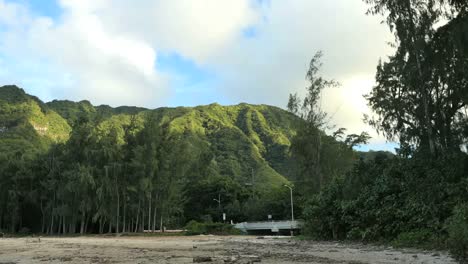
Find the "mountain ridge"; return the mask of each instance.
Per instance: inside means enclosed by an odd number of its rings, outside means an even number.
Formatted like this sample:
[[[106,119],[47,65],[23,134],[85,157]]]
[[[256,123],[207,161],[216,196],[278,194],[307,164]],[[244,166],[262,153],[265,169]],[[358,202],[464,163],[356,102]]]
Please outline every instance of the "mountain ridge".
[[[210,148],[214,155],[221,174],[239,179],[251,174],[252,169],[256,170],[259,178],[274,179],[283,182],[288,173],[287,164],[290,158],[289,149],[291,139],[295,133],[294,124],[300,120],[290,113],[278,107],[263,105],[254,105],[243,103],[235,105],[225,106],[215,103],[208,105],[189,107],[161,107],[153,109],[126,106],[114,107],[103,105],[95,106],[86,100],[75,102],[68,100],[54,100],[45,104],[38,98],[28,94],[22,89],[16,86],[2,86],[0,90],[0,102],[7,103],[13,108],[21,108],[22,104],[26,103],[30,109],[17,118],[28,120],[25,124],[23,129],[29,133],[30,137],[22,137],[23,140],[32,142],[39,141],[43,149],[47,149],[47,145],[66,142],[73,129],[74,124],[78,119],[83,117],[96,122],[95,133],[103,133],[111,127],[115,127],[123,135],[124,127],[129,124],[131,118],[135,117],[141,127],[146,116],[151,115],[158,124],[165,127],[170,133],[179,134],[189,134]],[[0,124],[5,123],[11,113],[7,113],[3,110],[3,118],[0,118]],[[57,123],[63,128],[58,133]],[[46,117],[53,117],[53,122]],[[39,118],[43,122],[36,122]]]

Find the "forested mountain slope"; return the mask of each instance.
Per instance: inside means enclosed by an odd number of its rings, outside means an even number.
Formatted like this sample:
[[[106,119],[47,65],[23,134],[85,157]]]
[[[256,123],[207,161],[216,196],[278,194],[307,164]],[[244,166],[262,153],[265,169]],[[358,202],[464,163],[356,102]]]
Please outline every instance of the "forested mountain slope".
[[[23,90],[13,86],[4,86],[0,88],[0,152],[3,153],[20,149],[33,151],[46,150],[49,144],[63,142],[68,139],[71,128],[63,118],[37,98],[26,94]]]
[[[264,169],[276,177],[289,174],[286,165],[289,154],[290,139],[294,135],[293,122],[299,122],[295,116],[279,108],[271,106],[242,104],[234,106],[223,106],[216,104],[195,107],[161,108],[153,110],[135,107],[126,107],[94,106],[88,101],[73,102],[69,101],[53,101],[45,104],[36,97],[27,94],[21,89],[15,86],[2,86],[0,90],[0,134],[2,132],[0,148],[4,149],[8,145],[15,145],[19,148],[28,143],[39,150],[44,150],[52,143],[65,142],[68,138],[74,123],[81,116],[87,116],[103,126],[122,126],[130,122],[130,116],[139,117],[141,123],[143,115],[151,113],[156,117],[155,121],[162,124],[172,133],[189,133],[200,138],[212,147],[218,162],[222,163],[224,173],[238,176],[247,175],[250,182],[252,170]],[[242,160],[246,157],[252,158],[252,160]],[[246,164],[250,165],[247,169]]]
[[[273,214],[275,218],[282,218],[289,212],[287,190],[283,187],[290,175],[290,141],[295,134],[294,127],[300,120],[292,114],[279,108],[270,106],[242,104],[231,106],[212,105],[193,107],[161,108],[153,110],[135,107],[124,107],[94,106],[88,102],[55,101],[44,103],[15,86],[0,87],[0,149],[4,150],[0,162],[2,173],[0,177],[0,226],[14,231],[24,227],[51,233],[77,231],[76,223],[86,224],[99,224],[99,232],[105,228],[121,230],[159,227],[164,222],[170,225],[182,225],[186,220],[210,217],[219,220],[221,210],[228,213],[230,219],[237,221],[248,219],[264,219],[267,214]],[[214,199],[222,198],[221,208]],[[42,228],[36,220],[42,216]]]
[[[164,126],[169,133],[182,134],[190,134],[198,138],[205,144],[209,145],[223,174],[238,177],[248,177],[244,180],[251,182],[252,171],[256,174],[264,174],[279,179],[288,174],[287,162],[289,161],[289,152],[290,140],[294,134],[293,122],[299,122],[298,118],[286,111],[274,106],[241,104],[233,106],[223,106],[216,104],[194,107],[160,108],[153,110],[136,107],[121,107],[113,108],[105,105],[93,106],[89,101],[74,102],[56,100],[45,104],[62,116],[72,126],[79,116],[85,116],[96,121],[104,126],[121,126],[127,125],[133,115],[142,122],[144,115],[152,115],[155,122]]]

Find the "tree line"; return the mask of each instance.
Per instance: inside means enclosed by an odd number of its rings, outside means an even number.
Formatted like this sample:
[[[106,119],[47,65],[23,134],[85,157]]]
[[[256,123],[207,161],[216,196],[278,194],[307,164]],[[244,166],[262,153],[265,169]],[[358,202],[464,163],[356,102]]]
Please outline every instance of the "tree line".
[[[400,143],[395,155],[378,153],[371,160],[362,158],[338,173],[330,175],[320,162],[325,135],[320,132],[326,116],[316,105],[322,88],[334,86],[335,82],[325,80],[319,75],[316,56],[312,61],[307,77],[311,84],[303,101],[291,94],[288,108],[294,113],[298,113],[307,123],[298,133],[299,144],[292,146],[292,152],[299,156],[300,165],[306,168],[301,176],[311,179],[327,178],[326,184],[316,179],[314,191],[304,192],[303,217],[306,221],[305,234],[322,239],[344,239],[387,242],[397,246],[408,246],[449,248],[459,260],[464,261],[468,255],[468,157],[467,153],[468,125],[467,105],[468,97],[468,7],[467,1],[421,0],[364,0],[369,6],[368,15],[381,15],[395,37],[393,44],[394,54],[377,64],[376,84],[366,98],[373,113],[366,117],[366,122],[389,140]],[[366,140],[366,135],[355,135],[347,141]]]
[[[49,234],[84,233],[88,232],[92,223],[94,232],[132,232],[159,229],[182,209],[178,195],[182,195],[177,183],[182,180],[180,176],[190,169],[189,164],[184,158],[190,154],[187,146],[173,143],[179,138],[168,136],[149,115],[147,121],[139,120],[137,116],[132,116],[127,125],[122,126],[112,125],[99,125],[83,116],[74,125],[70,138],[66,143],[53,145],[48,152],[35,157],[28,157],[26,153],[18,152],[16,157],[2,156],[3,181],[1,187],[3,196],[0,214],[0,228],[13,232],[20,231],[20,227],[28,227]],[[40,229],[36,226],[40,223]]]
[[[189,122],[199,122],[206,128],[206,136],[190,131],[188,123],[177,123],[172,115],[179,116],[188,113],[202,113],[206,110],[181,109],[146,111],[137,114],[93,115],[88,111],[77,111],[67,103],[64,109],[72,109],[70,118],[72,127],[60,134],[70,133],[69,138],[60,142],[44,142],[43,137],[34,132],[28,120],[24,120],[23,114],[31,115],[31,111],[22,109],[18,104],[10,103],[8,112],[0,110],[1,120],[22,120],[2,135],[0,147],[4,150],[0,155],[0,230],[8,232],[56,234],[124,232],[141,232],[145,230],[162,230],[166,228],[182,228],[190,220],[223,222],[222,213],[226,213],[229,221],[261,220],[272,214],[276,220],[289,215],[288,192],[282,185],[288,181],[271,168],[263,158],[254,153],[254,147],[242,133],[243,127],[237,128],[224,127],[205,117],[192,118]],[[226,115],[225,111],[217,113],[222,116]],[[26,133],[29,140],[23,140]],[[282,147],[276,150],[282,152]],[[218,110],[229,111],[223,108]]]

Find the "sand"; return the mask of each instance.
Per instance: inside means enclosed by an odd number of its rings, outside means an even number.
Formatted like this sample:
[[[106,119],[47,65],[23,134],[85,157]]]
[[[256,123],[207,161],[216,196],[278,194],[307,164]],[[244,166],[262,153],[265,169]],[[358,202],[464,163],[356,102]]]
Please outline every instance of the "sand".
[[[350,263],[355,264],[370,263],[375,264],[384,263],[446,264],[457,263],[444,252],[429,252],[418,250],[399,250],[388,247],[338,243],[302,241],[285,237],[274,237],[228,236],[224,237],[214,236],[130,237],[83,236],[83,237],[2,238],[0,238],[0,264],[67,263],[67,264],[82,263],[190,263],[198,262],[203,263],[285,263]]]

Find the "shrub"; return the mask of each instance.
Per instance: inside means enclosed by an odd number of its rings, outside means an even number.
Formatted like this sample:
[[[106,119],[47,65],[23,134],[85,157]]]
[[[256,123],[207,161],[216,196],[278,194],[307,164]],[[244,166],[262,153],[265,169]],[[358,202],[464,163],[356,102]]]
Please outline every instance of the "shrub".
[[[432,231],[427,229],[421,229],[419,230],[412,231],[400,233],[396,239],[392,241],[392,245],[396,247],[407,247],[428,248],[433,246],[435,242]]]
[[[188,235],[209,235],[207,234],[216,235],[237,235],[241,234],[240,230],[236,229],[233,225],[221,223],[216,223],[210,222],[202,223],[192,220],[187,224],[185,228],[187,236]]]
[[[451,253],[461,263],[468,263],[468,204],[464,204],[462,205],[456,206],[451,217],[446,221],[446,228],[448,233],[448,237],[447,244]]]
[[[207,233],[206,225],[196,221],[192,220],[185,226],[186,234],[189,235],[198,235]]]

